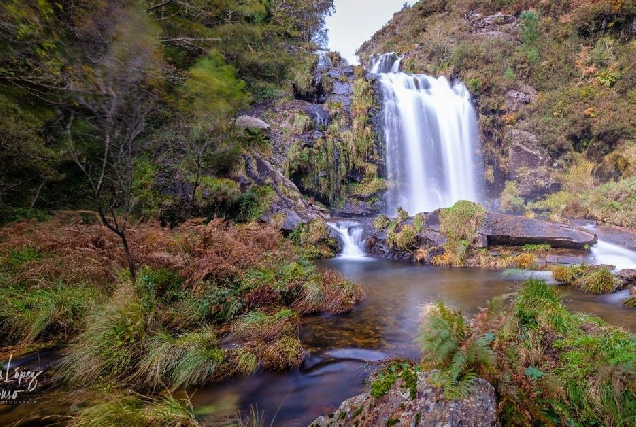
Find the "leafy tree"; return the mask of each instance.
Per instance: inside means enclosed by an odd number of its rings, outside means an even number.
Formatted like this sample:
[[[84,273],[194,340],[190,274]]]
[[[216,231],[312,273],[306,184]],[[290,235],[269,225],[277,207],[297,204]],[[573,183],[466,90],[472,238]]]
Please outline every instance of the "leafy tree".
[[[153,71],[157,69],[158,53],[158,43],[153,34],[154,27],[145,14],[137,7],[131,6],[116,11],[123,17],[120,23],[113,25],[107,33],[112,41],[106,48],[94,67],[88,69],[80,82],[81,86],[75,92],[82,116],[79,125],[75,123],[77,113],[71,109],[67,121],[66,132],[70,154],[87,179],[91,189],[94,202],[103,224],[119,236],[126,252],[130,275],[134,282],[136,276],[135,265],[126,237],[127,228],[134,201],[133,193],[134,161],[140,150],[139,137],[144,129],[147,118],[156,104],[155,85]],[[84,157],[88,153],[92,155]]]

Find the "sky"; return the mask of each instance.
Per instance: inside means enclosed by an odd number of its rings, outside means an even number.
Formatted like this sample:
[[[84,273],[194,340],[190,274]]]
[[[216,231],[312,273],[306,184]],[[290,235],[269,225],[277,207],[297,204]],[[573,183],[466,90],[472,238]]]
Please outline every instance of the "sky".
[[[401,9],[405,2],[411,4],[417,2],[415,0],[333,0],[336,9],[335,13],[326,19],[326,25],[328,29],[329,45],[329,50],[338,51],[351,64],[357,64],[358,60],[354,53],[357,48],[392,18],[393,14]]]

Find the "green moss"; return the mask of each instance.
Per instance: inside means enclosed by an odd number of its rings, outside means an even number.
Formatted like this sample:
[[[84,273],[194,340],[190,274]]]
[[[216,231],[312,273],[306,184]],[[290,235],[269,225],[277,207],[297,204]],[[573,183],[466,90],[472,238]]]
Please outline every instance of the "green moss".
[[[388,227],[391,222],[387,215],[383,214],[381,214],[374,218],[373,223],[374,228],[378,230],[384,230]]]
[[[520,197],[518,188],[515,182],[511,181],[507,181],[504,190],[500,196],[500,200],[501,210],[505,212],[522,213],[525,209],[525,204],[524,199]]]
[[[400,222],[404,221],[409,218],[409,213],[402,208],[403,207],[398,207],[397,210],[397,216],[396,218],[398,222]]]
[[[416,235],[417,234],[414,226],[410,224],[406,224],[402,228],[395,238],[395,242],[399,248],[405,250],[409,249],[414,244]]]

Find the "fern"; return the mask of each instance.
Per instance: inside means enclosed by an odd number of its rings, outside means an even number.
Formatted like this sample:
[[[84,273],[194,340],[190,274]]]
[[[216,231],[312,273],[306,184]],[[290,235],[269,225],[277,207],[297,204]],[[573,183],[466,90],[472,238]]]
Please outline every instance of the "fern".
[[[434,305],[428,305],[425,309],[419,340],[422,344],[423,362],[430,367],[440,369],[432,376],[433,384],[443,389],[445,397],[449,399],[458,399],[465,398],[470,392],[474,380],[477,376],[475,370],[482,368],[491,371],[495,363],[495,355],[491,347],[494,336],[490,334],[475,336],[469,334],[470,330],[460,312],[450,309],[440,302]]]
[[[468,364],[473,366],[482,365],[490,371],[494,365],[496,360],[494,352],[490,346],[493,339],[488,337],[484,334],[473,339],[467,349],[467,360]]]

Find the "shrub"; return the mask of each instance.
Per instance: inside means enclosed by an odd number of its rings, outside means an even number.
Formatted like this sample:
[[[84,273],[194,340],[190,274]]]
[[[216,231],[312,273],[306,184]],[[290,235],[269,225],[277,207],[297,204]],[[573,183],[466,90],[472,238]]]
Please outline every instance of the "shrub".
[[[484,209],[479,205],[473,202],[463,200],[456,202],[451,208],[440,209],[440,231],[446,235],[451,240],[457,242],[463,240],[470,242],[474,240],[478,228],[481,224],[485,215]]]
[[[536,266],[536,258],[534,254],[526,253],[522,253],[517,256],[515,260],[517,267],[525,269],[530,269]]]
[[[413,221],[413,225],[415,228],[415,232],[418,233],[422,232],[425,219],[425,214],[423,213],[417,213],[414,217]]]
[[[374,228],[378,230],[385,230],[389,225],[391,221],[390,220],[388,216],[384,214],[381,214],[374,218],[373,223]]]
[[[416,231],[414,226],[410,224],[405,224],[402,228],[396,237],[396,243],[399,248],[406,250],[410,248],[414,244],[416,236]]]
[[[397,210],[397,216],[396,218],[398,222],[401,222],[406,220],[409,216],[408,212],[403,209],[402,207],[398,207]]]

